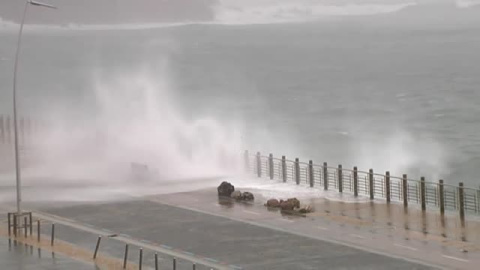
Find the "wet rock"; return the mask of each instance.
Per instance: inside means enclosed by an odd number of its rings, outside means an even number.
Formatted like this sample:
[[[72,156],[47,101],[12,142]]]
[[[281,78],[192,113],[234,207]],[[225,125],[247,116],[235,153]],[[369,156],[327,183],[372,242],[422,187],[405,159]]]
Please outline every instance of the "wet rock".
[[[280,207],[280,202],[276,199],[269,199],[265,205],[265,206],[270,207],[276,208]]]
[[[284,211],[292,211],[295,207],[294,202],[292,201],[287,200],[287,201],[280,200],[280,208]]]
[[[232,198],[236,200],[242,200],[243,198],[243,194],[239,191],[238,190],[233,192],[232,192],[230,196]]]
[[[230,197],[231,195],[235,190],[234,186],[230,183],[225,181],[219,185],[217,189],[218,193],[218,196],[221,196]]]
[[[287,199],[287,201],[288,202],[293,205],[294,210],[296,208],[300,208],[300,201],[298,199],[294,198],[291,198]]]
[[[244,192],[242,195],[242,199],[245,201],[253,201],[254,199],[254,195],[252,193],[248,192]]]
[[[303,207],[298,210],[299,213],[303,213],[304,214],[313,212],[313,210],[312,206],[308,205],[308,206]]]

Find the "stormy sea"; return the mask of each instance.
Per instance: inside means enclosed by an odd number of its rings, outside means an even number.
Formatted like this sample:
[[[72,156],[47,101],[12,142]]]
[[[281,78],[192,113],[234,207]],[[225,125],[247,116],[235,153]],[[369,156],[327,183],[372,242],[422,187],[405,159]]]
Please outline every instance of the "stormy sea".
[[[51,25],[29,24],[25,26],[19,69],[19,110],[22,116],[43,119],[49,131],[47,136],[39,137],[45,154],[41,157],[56,163],[49,168],[67,174],[90,173],[102,166],[101,161],[109,160],[108,166],[133,161],[149,163],[163,174],[188,177],[215,173],[214,163],[225,155],[241,154],[246,150],[306,161],[311,159],[316,163],[342,164],[344,168],[358,167],[364,170],[372,168],[377,172],[391,171],[393,175],[407,174],[414,179],[424,175],[430,182],[442,179],[451,184],[462,182],[471,187],[479,187],[478,170],[480,163],[480,1],[450,1],[446,5],[431,3],[436,1],[371,1],[368,5],[360,1],[310,1],[308,6],[286,1],[224,1],[233,4],[218,8],[216,19],[209,22],[195,22],[107,25]],[[0,19],[0,114],[11,115],[12,79],[18,24]]]

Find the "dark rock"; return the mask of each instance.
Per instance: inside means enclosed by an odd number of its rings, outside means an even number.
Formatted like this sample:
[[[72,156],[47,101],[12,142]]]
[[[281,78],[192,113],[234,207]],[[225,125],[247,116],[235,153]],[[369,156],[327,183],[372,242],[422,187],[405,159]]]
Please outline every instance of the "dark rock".
[[[245,201],[253,201],[254,199],[254,195],[252,193],[248,192],[244,192],[242,195],[242,199]]]
[[[231,183],[223,181],[220,185],[219,185],[217,189],[218,193],[218,196],[221,196],[230,197],[231,195],[235,190],[234,186]]]
[[[313,212],[313,210],[312,206],[308,205],[308,206],[303,207],[298,210],[299,213],[303,213],[304,214]]]
[[[291,203],[293,206],[293,208],[300,208],[300,201],[298,199],[294,198],[291,198],[287,199],[287,202]]]
[[[275,208],[280,207],[280,202],[276,199],[269,199],[265,205],[265,206],[269,207],[273,207]]]
[[[289,211],[293,210],[295,206],[293,201],[288,201],[290,200],[285,201],[281,200],[280,203],[280,208],[284,211]]]

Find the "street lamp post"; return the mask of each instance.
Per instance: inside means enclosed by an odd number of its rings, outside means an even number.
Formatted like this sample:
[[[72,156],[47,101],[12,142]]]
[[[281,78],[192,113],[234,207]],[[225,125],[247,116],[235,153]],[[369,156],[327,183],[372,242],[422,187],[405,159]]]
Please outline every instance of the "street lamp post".
[[[16,173],[16,181],[17,203],[17,210],[18,214],[21,214],[21,173],[19,151],[18,133],[17,112],[17,95],[16,93],[18,64],[21,45],[22,35],[25,20],[27,12],[29,5],[57,9],[54,6],[31,0],[26,1],[23,15],[20,27],[17,44],[15,60],[14,68],[13,89],[13,105],[14,139],[15,167]]]

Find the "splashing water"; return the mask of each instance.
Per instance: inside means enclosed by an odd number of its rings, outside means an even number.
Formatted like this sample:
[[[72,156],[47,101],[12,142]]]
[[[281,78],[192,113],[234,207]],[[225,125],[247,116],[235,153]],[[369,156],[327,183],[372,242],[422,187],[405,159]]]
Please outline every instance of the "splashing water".
[[[54,108],[46,114],[49,126],[38,140],[42,142],[37,147],[35,156],[39,158],[39,165],[29,169],[27,173],[47,180],[41,181],[54,181],[74,183],[117,183],[140,178],[135,173],[145,174],[152,181],[161,181],[175,179],[213,177],[233,172],[237,167],[242,147],[241,142],[241,130],[237,124],[224,125],[213,118],[203,117],[187,121],[183,119],[170,94],[171,87],[162,74],[153,74],[145,69],[141,69],[134,72],[118,73],[111,76],[97,74],[94,84],[95,106],[85,111],[72,113],[63,109]]]

